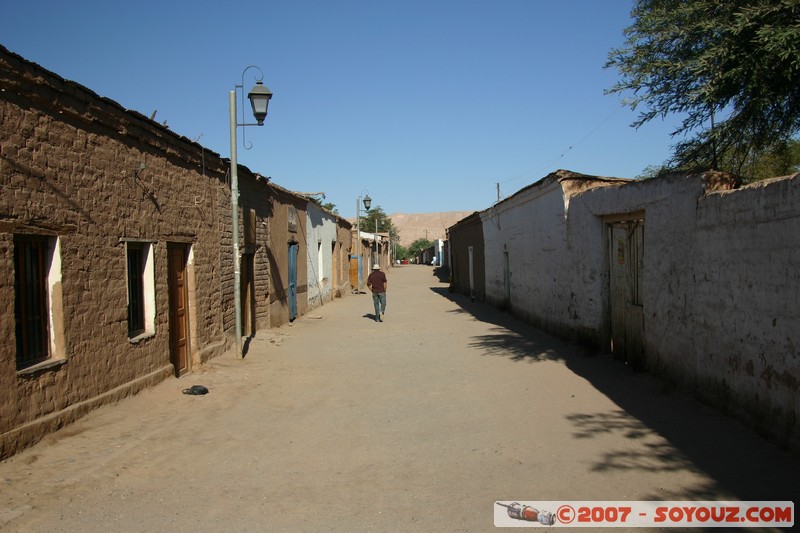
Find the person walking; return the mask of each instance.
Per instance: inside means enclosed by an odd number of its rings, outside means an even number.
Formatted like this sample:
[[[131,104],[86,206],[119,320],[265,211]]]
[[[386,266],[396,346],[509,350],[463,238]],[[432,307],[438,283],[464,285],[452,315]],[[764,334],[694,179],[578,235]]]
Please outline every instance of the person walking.
[[[367,286],[372,292],[372,296],[374,305],[376,322],[382,322],[381,314],[385,314],[386,304],[386,291],[388,283],[385,273],[381,271],[379,264],[374,264],[372,270],[367,280]]]

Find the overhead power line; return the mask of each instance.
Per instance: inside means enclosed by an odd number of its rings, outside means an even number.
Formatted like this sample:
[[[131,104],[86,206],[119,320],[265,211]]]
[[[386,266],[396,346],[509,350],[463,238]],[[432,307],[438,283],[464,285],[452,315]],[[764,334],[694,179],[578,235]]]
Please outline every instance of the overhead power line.
[[[502,184],[508,183],[528,177],[552,166],[557,161],[564,158],[570,152],[575,148],[583,143],[606,124],[623,106],[621,105],[613,111],[607,116],[597,125],[576,142],[570,145],[558,154],[541,165],[528,170],[513,178],[507,179],[496,183],[497,201],[501,201],[500,186]]]

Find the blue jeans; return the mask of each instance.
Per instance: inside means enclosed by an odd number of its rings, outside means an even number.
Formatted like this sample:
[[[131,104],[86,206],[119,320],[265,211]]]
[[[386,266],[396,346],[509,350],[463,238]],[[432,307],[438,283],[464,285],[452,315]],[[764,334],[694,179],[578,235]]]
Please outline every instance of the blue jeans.
[[[372,295],[375,311],[375,319],[378,320],[380,314],[384,314],[386,306],[386,293],[373,293]]]

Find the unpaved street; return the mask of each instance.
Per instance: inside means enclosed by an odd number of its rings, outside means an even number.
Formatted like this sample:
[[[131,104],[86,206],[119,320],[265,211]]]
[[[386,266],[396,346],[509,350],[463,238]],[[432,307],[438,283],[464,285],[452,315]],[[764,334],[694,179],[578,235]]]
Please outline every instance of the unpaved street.
[[[450,294],[426,266],[406,266],[389,270],[387,321],[375,324],[369,295],[353,295],[328,304],[284,327],[260,332],[243,361],[228,355],[215,359],[186,377],[165,382],[134,397],[100,409],[0,465],[0,528],[4,531],[176,531],[492,531],[495,500],[621,500],[724,499],[797,501],[800,462],[727,418],[601,355],[591,356],[528,327],[483,304]],[[211,390],[207,396],[185,396],[181,390],[198,383]]]

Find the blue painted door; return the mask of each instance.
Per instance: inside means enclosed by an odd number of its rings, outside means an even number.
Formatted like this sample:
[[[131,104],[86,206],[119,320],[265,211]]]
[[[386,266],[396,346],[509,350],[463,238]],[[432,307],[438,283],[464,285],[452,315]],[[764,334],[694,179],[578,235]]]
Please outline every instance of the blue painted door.
[[[288,275],[289,282],[288,293],[290,316],[289,318],[292,322],[297,316],[297,262],[299,247],[297,243],[289,244],[289,256],[288,260],[289,276]]]

